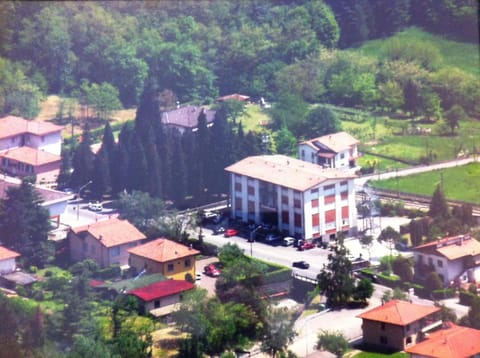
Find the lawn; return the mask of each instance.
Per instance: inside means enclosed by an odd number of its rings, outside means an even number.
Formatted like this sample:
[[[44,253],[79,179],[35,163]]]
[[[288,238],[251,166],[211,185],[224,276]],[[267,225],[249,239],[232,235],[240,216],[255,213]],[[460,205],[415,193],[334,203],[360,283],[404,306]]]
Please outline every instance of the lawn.
[[[442,57],[442,66],[447,66],[457,67],[466,72],[480,77],[480,68],[479,64],[480,60],[478,45],[453,41],[441,36],[428,33],[413,27],[397,34],[389,39],[396,37],[408,41],[419,41],[434,44],[438,49]],[[378,58],[381,56],[382,47],[388,40],[381,39],[365,42],[358,50],[365,55]]]
[[[351,355],[349,353],[348,357],[351,358],[408,358],[410,355],[407,353],[401,352],[397,352],[389,354],[384,353],[368,352],[361,352]]]
[[[238,119],[242,124],[244,132],[253,131],[258,132],[262,130],[270,121],[270,117],[266,111],[260,106],[256,104],[246,104],[246,110],[245,114]]]
[[[480,163],[472,163],[467,165],[427,172],[398,178],[398,188],[403,192],[425,195],[432,195],[436,185],[442,184],[444,193],[447,199],[463,201],[478,205],[480,205]],[[373,187],[393,190],[397,190],[397,178],[390,178],[392,179],[370,181],[370,183]]]

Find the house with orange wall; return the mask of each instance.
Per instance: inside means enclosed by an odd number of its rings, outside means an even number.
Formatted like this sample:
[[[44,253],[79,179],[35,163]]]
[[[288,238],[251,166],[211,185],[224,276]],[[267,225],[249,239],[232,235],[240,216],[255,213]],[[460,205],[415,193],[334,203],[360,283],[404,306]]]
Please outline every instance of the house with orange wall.
[[[169,278],[177,280],[185,280],[188,274],[193,278],[195,277],[195,258],[200,252],[192,248],[164,238],[159,238],[128,250],[130,255],[129,260],[129,266],[137,273],[144,272],[148,274],[156,273],[160,273]]]

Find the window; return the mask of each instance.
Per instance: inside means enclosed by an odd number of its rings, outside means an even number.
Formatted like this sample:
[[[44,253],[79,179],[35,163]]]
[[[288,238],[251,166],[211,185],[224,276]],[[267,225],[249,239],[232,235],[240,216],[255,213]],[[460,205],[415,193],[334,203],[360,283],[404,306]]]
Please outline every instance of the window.
[[[296,208],[300,208],[301,206],[301,201],[298,199],[294,199],[294,207]]]
[[[154,308],[159,308],[160,306],[160,300],[155,300],[154,303]]]
[[[340,154],[340,159],[344,159],[345,158],[345,154],[343,153]]]
[[[82,244],[83,251],[86,253],[87,251],[88,253],[88,244],[84,241]]]
[[[254,213],[255,211],[255,202],[250,200],[248,202],[248,212],[250,213]]]
[[[302,227],[302,218],[300,214],[296,213],[294,215],[294,225],[297,227]]]
[[[349,207],[347,206],[344,207],[343,206],[341,210],[342,214],[342,219],[348,219],[349,217]]]
[[[282,223],[287,224],[289,224],[289,212],[287,211],[282,211]]]
[[[348,200],[348,191],[345,191],[340,193],[341,197],[341,200]]]
[[[437,266],[441,268],[443,267],[443,261],[442,260],[438,260],[437,262]]]
[[[242,210],[242,199],[240,198],[236,198],[235,201],[235,209],[238,210]]]
[[[326,205],[332,203],[336,202],[335,201],[335,195],[328,195],[330,196],[325,196],[324,199],[324,204]]]
[[[284,204],[288,205],[288,196],[283,196],[282,194],[281,200],[282,204]]]
[[[118,247],[112,247],[110,250],[110,255],[113,257],[119,256],[120,254],[120,247],[116,246]]]
[[[174,269],[174,265],[173,263],[169,263],[167,266],[167,270],[168,272],[172,272]]]
[[[305,158],[305,150],[302,149],[301,152],[301,157],[303,161]]]
[[[240,183],[235,183],[235,191],[237,192],[241,192],[242,190],[242,184]]]
[[[254,195],[255,193],[255,188],[252,186],[248,186],[248,194],[250,195]]]
[[[185,265],[185,267],[191,267],[191,260],[192,259],[189,258],[185,259],[184,263]]]
[[[312,226],[316,227],[319,226],[319,214],[313,214],[312,217]]]
[[[317,199],[313,199],[311,203],[312,208],[314,207],[318,207],[319,205],[319,200]]]
[[[384,322],[381,322],[381,330],[385,330],[386,328],[386,326]]]
[[[336,212],[334,208],[333,210],[329,210],[325,212],[325,223],[331,223],[336,221]]]
[[[412,337],[410,336],[409,335],[406,339],[406,345],[408,345],[412,344]]]
[[[315,189],[311,189],[311,194],[318,194],[318,188],[313,188]]]
[[[388,344],[388,338],[385,336],[380,336],[380,343],[385,345]]]

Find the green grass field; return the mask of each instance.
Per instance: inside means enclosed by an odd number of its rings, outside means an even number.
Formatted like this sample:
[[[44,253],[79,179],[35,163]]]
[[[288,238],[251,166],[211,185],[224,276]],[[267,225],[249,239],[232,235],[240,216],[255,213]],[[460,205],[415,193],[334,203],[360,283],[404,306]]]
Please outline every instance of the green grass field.
[[[473,204],[480,205],[480,163],[472,163],[468,165],[438,170],[398,178],[398,187],[400,191],[415,194],[428,195],[432,195],[437,185],[442,183],[443,177],[443,190],[447,199],[465,201]],[[393,190],[397,190],[397,178],[382,180],[376,180],[369,182],[373,187]]]
[[[351,355],[348,356],[351,358],[408,358],[410,355],[407,353],[401,352],[397,352],[389,354],[378,353],[374,352],[359,352],[359,353]]]
[[[441,36],[428,33],[413,27],[399,33],[394,36],[407,41],[418,41],[432,43],[437,47],[442,57],[442,66],[450,67],[457,67],[464,71],[480,77],[480,58],[478,45],[464,43],[453,41]],[[365,42],[358,50],[365,55],[378,58],[380,57],[383,45],[387,40],[382,39]]]

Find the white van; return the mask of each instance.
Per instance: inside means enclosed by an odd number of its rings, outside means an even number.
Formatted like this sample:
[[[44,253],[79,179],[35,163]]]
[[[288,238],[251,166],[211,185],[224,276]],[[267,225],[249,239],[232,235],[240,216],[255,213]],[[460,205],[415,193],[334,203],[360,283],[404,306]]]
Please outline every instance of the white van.
[[[283,245],[286,246],[290,246],[294,244],[295,240],[294,238],[290,237],[285,237],[283,240]]]

